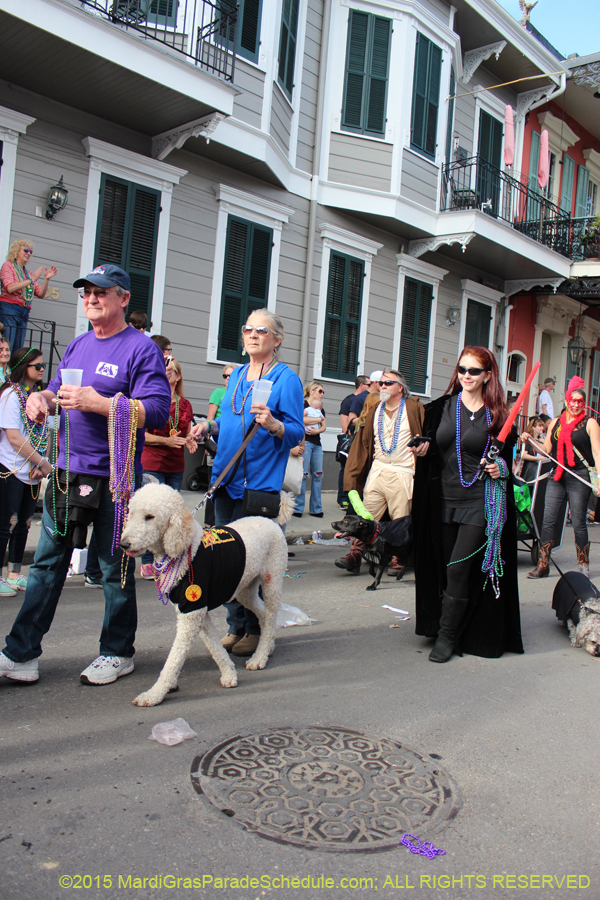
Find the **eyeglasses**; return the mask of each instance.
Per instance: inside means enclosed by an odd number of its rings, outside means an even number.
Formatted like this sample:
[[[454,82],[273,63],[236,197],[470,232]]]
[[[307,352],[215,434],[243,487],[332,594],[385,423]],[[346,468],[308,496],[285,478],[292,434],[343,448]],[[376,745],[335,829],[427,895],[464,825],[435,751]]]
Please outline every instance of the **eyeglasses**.
[[[321,388],[313,388],[313,392],[324,394],[324,390]]]
[[[269,333],[275,333],[266,326],[252,326],[246,324],[241,328],[242,334],[248,335],[255,331],[258,335],[265,336]]]
[[[229,378],[231,373],[227,373],[222,375],[223,379],[226,380]]]
[[[29,254],[33,254],[33,250],[29,248],[22,248],[22,252]]]
[[[399,384],[399,382],[395,380],[387,380],[385,381],[379,381],[378,384],[382,387],[386,386],[387,387],[388,387],[394,384]]]
[[[46,364],[41,363],[38,363],[34,364],[29,364],[28,368],[29,367],[32,367],[36,369],[36,371],[40,372],[45,370],[46,366]]]
[[[482,368],[473,367],[469,368],[459,365],[458,364],[457,370],[460,375],[468,374],[473,377],[478,377],[483,373],[489,371]]]
[[[93,295],[95,295],[97,299],[102,299],[106,297],[108,293],[115,289],[110,287],[108,290],[102,288],[93,290],[88,288],[84,288],[79,291],[79,296],[82,298],[88,298]]]

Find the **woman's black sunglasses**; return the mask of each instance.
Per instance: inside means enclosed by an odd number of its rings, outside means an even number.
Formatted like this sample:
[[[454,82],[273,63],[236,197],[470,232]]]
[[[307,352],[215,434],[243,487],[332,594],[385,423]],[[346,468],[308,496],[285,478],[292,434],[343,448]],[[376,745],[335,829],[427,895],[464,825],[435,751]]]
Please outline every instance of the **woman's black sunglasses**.
[[[39,371],[44,371],[46,367],[46,364],[40,363],[42,364],[39,363],[35,364],[30,364],[29,368],[30,367],[32,367],[36,369],[36,371],[41,372]]]
[[[468,374],[473,377],[479,377],[483,372],[490,371],[482,368],[473,367],[469,368],[459,365],[458,364],[457,370],[460,375]]]

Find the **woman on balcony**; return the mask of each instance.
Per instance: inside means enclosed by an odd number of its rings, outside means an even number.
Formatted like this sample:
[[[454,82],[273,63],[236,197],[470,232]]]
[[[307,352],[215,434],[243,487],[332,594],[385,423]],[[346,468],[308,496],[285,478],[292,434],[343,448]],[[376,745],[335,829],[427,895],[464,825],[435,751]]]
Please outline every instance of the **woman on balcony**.
[[[18,348],[24,345],[27,327],[33,296],[43,299],[46,295],[50,279],[57,275],[57,268],[41,266],[31,273],[26,269],[33,253],[33,244],[31,240],[22,238],[12,242],[5,262],[0,269],[0,319],[6,327],[8,340],[13,347]],[[43,279],[40,285],[38,280],[43,274]]]

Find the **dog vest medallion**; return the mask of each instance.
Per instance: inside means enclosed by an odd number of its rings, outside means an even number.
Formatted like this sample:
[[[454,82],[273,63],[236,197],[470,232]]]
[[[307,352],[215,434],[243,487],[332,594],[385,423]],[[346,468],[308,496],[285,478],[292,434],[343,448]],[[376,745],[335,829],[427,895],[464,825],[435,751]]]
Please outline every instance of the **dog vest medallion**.
[[[198,548],[192,561],[193,581],[191,585],[187,571],[170,592],[170,600],[177,605],[183,614],[204,608],[214,609],[233,598],[245,569],[246,557],[245,545],[239,535],[231,527],[216,527],[209,529],[205,529]]]

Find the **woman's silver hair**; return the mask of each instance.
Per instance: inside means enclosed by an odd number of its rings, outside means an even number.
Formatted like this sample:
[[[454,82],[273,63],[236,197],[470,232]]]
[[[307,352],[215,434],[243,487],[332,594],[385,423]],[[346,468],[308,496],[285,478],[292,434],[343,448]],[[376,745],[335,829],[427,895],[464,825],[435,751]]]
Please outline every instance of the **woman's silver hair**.
[[[284,338],[284,328],[281,318],[265,307],[250,312],[247,318],[246,323],[253,316],[258,315],[269,318],[271,325],[271,329],[275,336],[280,339],[280,343],[274,351],[276,358]]]
[[[395,376],[400,384],[403,386],[403,396],[406,398],[410,396],[410,391],[407,382],[405,378],[399,371],[391,369],[387,369],[383,368],[383,374],[390,374]]]

